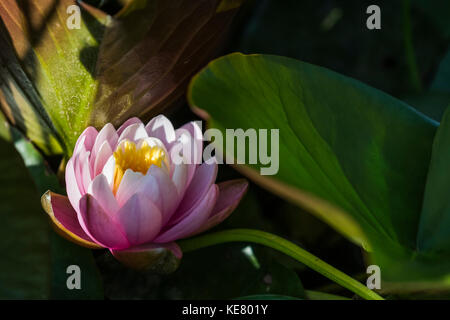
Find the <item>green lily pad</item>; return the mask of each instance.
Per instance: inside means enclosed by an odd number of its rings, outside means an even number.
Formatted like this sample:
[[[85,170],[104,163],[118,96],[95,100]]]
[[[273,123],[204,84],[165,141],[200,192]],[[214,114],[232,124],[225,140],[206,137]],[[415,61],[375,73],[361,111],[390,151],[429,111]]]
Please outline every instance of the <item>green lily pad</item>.
[[[269,190],[307,209],[353,241],[361,245],[370,252],[371,261],[381,266],[383,283],[399,281],[435,283],[439,286],[448,286],[449,264],[441,260],[442,256],[424,254],[418,251],[417,245],[419,224],[421,220],[422,202],[431,154],[433,140],[438,123],[419,113],[406,104],[382,92],[323,68],[280,56],[231,54],[211,62],[205,69],[194,77],[189,87],[188,98],[194,111],[208,120],[208,125],[224,132],[229,128],[279,129],[279,171],[273,176],[259,174],[263,163],[234,166],[240,171]]]

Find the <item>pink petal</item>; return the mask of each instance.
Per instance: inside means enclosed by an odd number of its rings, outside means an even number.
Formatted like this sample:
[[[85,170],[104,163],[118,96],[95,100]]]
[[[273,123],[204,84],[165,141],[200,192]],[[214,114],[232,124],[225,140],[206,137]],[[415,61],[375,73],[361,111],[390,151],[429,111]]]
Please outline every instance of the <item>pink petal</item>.
[[[98,133],[96,129],[93,127],[87,127],[81,134],[78,138],[74,150],[74,154],[76,154],[80,147],[84,146],[85,150],[90,151],[91,151]]]
[[[189,135],[191,151],[190,164],[199,164],[201,163],[203,148],[203,137],[202,130],[196,122],[192,121],[184,125],[175,131],[177,140],[183,133],[188,133]]]
[[[198,167],[192,180],[186,191],[182,200],[175,214],[171,223],[175,224],[182,219],[183,219],[190,209],[194,207],[206,195],[209,190],[211,186],[216,180],[218,167],[217,164],[210,164],[204,163]]]
[[[123,206],[132,196],[138,193],[144,194],[157,207],[159,211],[161,211],[162,203],[162,197],[157,180],[152,176],[148,174],[144,176],[140,173],[136,173],[130,169],[127,169],[124,175],[116,194],[116,198],[119,204],[119,206]]]
[[[92,180],[91,171],[89,164],[89,151],[86,151],[84,146],[80,146],[79,150],[73,157],[73,165],[76,179],[80,193],[83,195],[87,192],[87,189]]]
[[[77,181],[75,174],[73,163],[73,158],[70,158],[66,166],[65,176],[66,188],[69,200],[73,207],[78,213],[79,210],[79,201],[81,198],[81,193],[80,193]]]
[[[94,177],[101,173],[106,163],[113,154],[113,152],[108,142],[106,141],[105,140],[99,149],[98,152],[95,157],[90,159],[94,159],[93,166],[92,165],[93,171],[93,175]]]
[[[120,143],[121,141],[125,140],[129,140],[136,143],[139,139],[147,138],[149,136],[148,135],[143,124],[141,123],[135,123],[137,124],[132,124],[124,129],[122,133],[120,134],[118,142]]]
[[[136,173],[130,169],[126,170],[116,194],[116,198],[120,207],[132,196],[137,193],[145,194],[158,208],[162,215],[163,220],[162,225],[167,223],[178,205],[179,199],[177,191],[175,186],[163,169],[153,164],[144,177],[141,173]]]
[[[195,122],[191,122],[187,124],[176,130],[176,138],[177,140],[168,147],[169,153],[173,158],[173,153],[182,153],[184,160],[184,162],[187,166],[187,174],[186,185],[189,185],[195,173],[195,171],[202,158],[202,146],[203,148],[202,133],[200,128]],[[187,152],[184,152],[186,148]]]
[[[200,233],[205,231],[217,225],[227,218],[235,209],[246,192],[248,187],[248,182],[244,179],[237,179],[218,184],[219,190],[219,194],[218,199],[214,207],[210,216],[204,225],[201,227],[194,233],[192,235]]]
[[[152,175],[148,174],[146,174],[140,181],[139,185],[137,186],[136,187],[134,193],[141,193],[148,197],[151,202],[155,205],[161,213],[162,214],[161,210],[162,206],[162,195],[161,193],[159,184],[157,180]]]
[[[167,223],[174,213],[176,208],[177,208],[181,199],[178,195],[177,189],[175,185],[165,171],[156,165],[152,165],[148,170],[147,175],[150,175],[155,178],[157,182],[159,187],[159,191],[161,202],[160,208],[162,213],[163,218],[162,223],[164,225]]]
[[[153,242],[160,243],[170,242],[178,239],[187,237],[192,234],[196,232],[207,220],[216,202],[218,194],[218,189],[217,185],[212,185],[206,196],[202,200],[202,201],[187,214],[183,220],[164,231],[159,235],[156,238]]]
[[[105,176],[108,183],[111,189],[113,187],[115,168],[115,159],[113,155],[111,155],[104,166],[102,170],[101,174]]]
[[[117,144],[118,139],[119,137],[114,127],[111,123],[107,123],[99,132],[98,134],[94,145],[94,149],[98,149],[103,143],[105,141],[107,141],[110,147],[114,150]]]
[[[183,196],[188,185],[187,183],[188,179],[189,169],[189,165],[182,163],[181,164],[175,165],[174,166],[174,170],[172,174],[172,180],[174,184],[176,187],[178,194],[180,198],[183,197]]]
[[[162,141],[168,149],[169,144],[175,141],[176,137],[175,134],[175,130],[171,122],[163,115],[158,115],[151,120],[146,126],[145,128],[149,136],[157,138]]]
[[[77,214],[73,208],[68,198],[64,196],[48,191],[42,196],[42,204],[57,228],[62,232],[71,240],[79,244],[90,247],[98,247],[96,245],[89,235],[87,235],[78,222]]]
[[[127,169],[124,174],[116,194],[116,198],[119,205],[119,207],[123,206],[133,194],[135,194],[142,178],[145,176],[139,172],[135,172],[131,169]]]
[[[154,237],[158,234],[161,228],[161,223],[162,219],[160,210],[158,208],[148,197],[141,193],[137,193],[132,196],[118,212],[118,219],[125,231],[127,238],[131,245],[138,245],[152,241]]]
[[[108,215],[113,216],[115,215],[119,208],[118,204],[116,200],[108,182],[106,178],[103,174],[98,174],[100,175],[96,176],[90,185],[88,191],[89,194],[93,196],[100,205]]]
[[[115,150],[117,143],[118,139],[118,135],[114,127],[111,123],[107,123],[99,132],[95,140],[95,141],[94,145],[92,149],[90,162],[91,166],[94,170],[94,166],[98,153],[99,153],[101,148],[106,141],[111,150]]]
[[[111,215],[107,213],[97,201],[96,199],[89,194],[85,194],[80,201],[80,224],[89,236],[97,243],[105,247],[116,249],[124,249],[130,247],[129,242],[126,237],[124,231],[116,220]]]
[[[133,124],[137,124],[142,123],[140,119],[136,117],[133,117],[124,122],[117,130],[117,134],[120,136],[125,129],[129,126]]]

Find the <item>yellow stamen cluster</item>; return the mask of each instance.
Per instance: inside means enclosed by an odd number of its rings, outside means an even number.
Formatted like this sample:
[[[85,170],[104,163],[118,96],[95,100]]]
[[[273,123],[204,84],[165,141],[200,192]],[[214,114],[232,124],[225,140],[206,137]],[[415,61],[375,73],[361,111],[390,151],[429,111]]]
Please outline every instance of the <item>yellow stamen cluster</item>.
[[[161,167],[166,160],[166,156],[163,148],[156,146],[150,146],[144,141],[139,148],[133,142],[126,140],[119,145],[114,153],[115,163],[114,179],[113,192],[116,193],[124,174],[127,169],[130,169],[136,172],[139,172],[145,175],[152,164]]]

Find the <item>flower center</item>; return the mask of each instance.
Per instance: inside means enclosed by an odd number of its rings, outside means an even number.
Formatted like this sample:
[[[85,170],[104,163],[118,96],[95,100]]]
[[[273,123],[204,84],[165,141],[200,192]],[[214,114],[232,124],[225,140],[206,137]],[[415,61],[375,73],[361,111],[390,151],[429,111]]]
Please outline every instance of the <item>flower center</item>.
[[[136,172],[139,172],[145,175],[150,167],[154,165],[161,167],[166,160],[166,156],[163,148],[156,146],[150,146],[144,140],[138,148],[134,142],[126,140],[121,142],[114,153],[115,164],[113,192],[115,195],[126,170],[130,169]]]

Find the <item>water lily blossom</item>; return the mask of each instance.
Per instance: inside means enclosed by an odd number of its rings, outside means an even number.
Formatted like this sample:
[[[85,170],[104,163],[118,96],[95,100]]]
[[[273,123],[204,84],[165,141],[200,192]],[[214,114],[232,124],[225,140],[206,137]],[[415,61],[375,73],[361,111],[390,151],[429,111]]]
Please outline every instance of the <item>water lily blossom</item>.
[[[235,209],[247,188],[247,181],[240,179],[216,184],[217,164],[197,163],[190,161],[178,162],[173,159],[174,150],[179,150],[188,143],[191,157],[201,157],[202,141],[196,135],[200,129],[194,121],[176,130],[167,118],[161,115],[154,118],[145,126],[138,118],[132,118],[127,121],[117,130],[111,124],[107,124],[99,131],[89,126],[79,137],[72,156],[67,163],[65,174],[67,197],[48,191],[42,198],[43,207],[49,215],[57,231],[71,241],[89,248],[108,248],[116,258],[126,264],[139,268],[145,268],[149,261],[162,252],[171,254],[180,260],[182,253],[175,241],[197,234],[213,227],[225,219]]]

